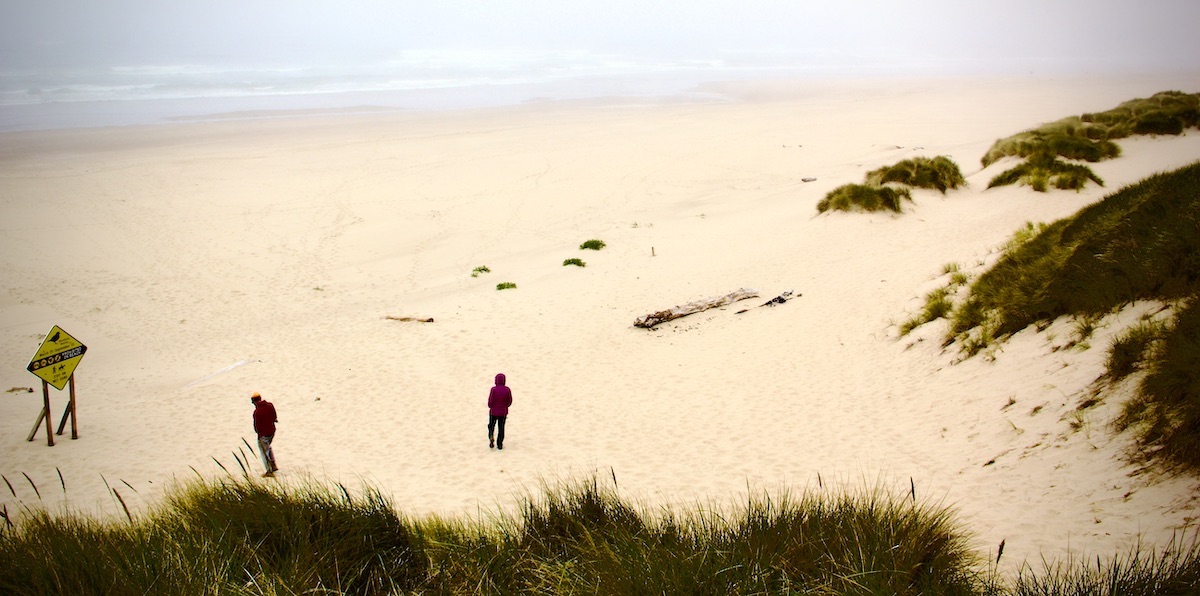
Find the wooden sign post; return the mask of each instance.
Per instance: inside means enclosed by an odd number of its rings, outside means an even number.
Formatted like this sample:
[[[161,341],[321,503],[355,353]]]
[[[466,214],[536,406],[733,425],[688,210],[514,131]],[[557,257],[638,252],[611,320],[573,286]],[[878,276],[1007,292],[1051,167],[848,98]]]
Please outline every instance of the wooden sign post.
[[[72,439],[78,439],[74,371],[87,348],[55,324],[27,367],[29,371],[43,380],[43,407],[26,441],[33,441],[41,422],[45,420],[48,446],[54,446],[49,395],[50,385],[61,391],[66,385],[70,385],[68,404],[58,427],[57,434],[62,435],[67,421],[70,417],[72,424]]]

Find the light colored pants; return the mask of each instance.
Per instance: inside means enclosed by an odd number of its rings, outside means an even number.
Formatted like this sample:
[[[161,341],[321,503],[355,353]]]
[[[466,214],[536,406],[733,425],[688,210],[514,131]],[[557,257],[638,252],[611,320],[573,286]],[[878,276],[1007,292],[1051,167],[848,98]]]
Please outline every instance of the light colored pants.
[[[274,436],[260,436],[258,439],[261,457],[267,472],[272,472],[277,470],[271,444]]]

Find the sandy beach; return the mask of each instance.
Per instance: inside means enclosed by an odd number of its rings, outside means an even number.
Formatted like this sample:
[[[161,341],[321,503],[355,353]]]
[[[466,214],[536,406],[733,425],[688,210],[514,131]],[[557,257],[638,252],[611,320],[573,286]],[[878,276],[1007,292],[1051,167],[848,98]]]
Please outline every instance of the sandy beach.
[[[1200,159],[1200,134],[1123,140],[1123,157],[1091,166],[1107,186],[1038,194],[1027,187],[985,188],[1003,164],[981,169],[980,158],[995,140],[1034,126],[1169,89],[1200,91],[1200,75],[1138,77],[795,81],[712,84],[713,99],[545,102],[481,110],[248,115],[148,126],[0,134],[0,338],[0,410],[1,504],[11,513],[37,507],[119,515],[112,486],[135,511],[152,506],[171,482],[240,472],[233,454],[253,442],[249,396],[258,391],[279,409],[278,482],[313,480],[379,487],[407,515],[486,516],[549,481],[596,476],[649,507],[727,504],[750,492],[876,487],[951,507],[987,557],[1005,540],[1005,565],[1075,554],[1112,555],[1138,543],[1163,546],[1198,514],[1196,480],[1143,473],[1122,458],[1132,441],[1108,429],[1120,400],[1077,414],[1101,373],[1109,340],[1138,315],[1136,308],[1105,319],[1086,349],[1069,348],[1071,321],[1019,334],[993,352],[968,359],[941,344],[944,324],[933,323],[901,339],[896,326],[919,309],[949,262],[978,272],[1019,226],[1066,217],[1127,184]],[[947,194],[918,190],[902,215],[817,213],[814,205],[830,190],[907,157],[939,155],[958,162],[970,186]],[[41,408],[41,383],[24,368],[53,324],[88,346],[76,373],[80,439],[25,440]],[[632,326],[638,316],[741,288],[754,288],[760,297],[646,329]],[[488,449],[486,397],[495,373],[505,373],[514,396],[504,452]],[[758,305],[787,290],[799,296],[775,308]],[[67,393],[50,390],[56,425]],[[604,240],[600,252],[578,249],[588,239]]]

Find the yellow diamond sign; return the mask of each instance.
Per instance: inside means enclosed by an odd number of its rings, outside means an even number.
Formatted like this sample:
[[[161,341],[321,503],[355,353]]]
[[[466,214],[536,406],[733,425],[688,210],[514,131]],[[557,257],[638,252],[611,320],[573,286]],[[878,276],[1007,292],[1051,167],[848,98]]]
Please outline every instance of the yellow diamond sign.
[[[50,331],[27,367],[28,370],[59,390],[63,389],[70,378],[87,348],[77,340],[56,325]]]

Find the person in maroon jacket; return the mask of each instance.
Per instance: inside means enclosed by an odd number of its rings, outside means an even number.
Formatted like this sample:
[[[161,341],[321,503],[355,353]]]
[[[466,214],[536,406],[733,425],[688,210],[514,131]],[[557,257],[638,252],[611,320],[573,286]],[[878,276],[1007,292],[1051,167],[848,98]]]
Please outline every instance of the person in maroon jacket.
[[[276,431],[277,414],[273,404],[263,399],[259,393],[254,393],[251,398],[251,402],[255,407],[252,417],[254,429],[257,435],[262,460],[267,471],[262,476],[270,478],[279,469],[276,464],[271,445]]]
[[[505,436],[505,425],[508,409],[512,402],[512,394],[510,388],[506,386],[506,376],[502,373],[495,376],[495,385],[491,388],[488,399],[489,417],[488,427],[489,447],[494,447],[502,450]],[[494,438],[493,431],[498,424],[498,434]]]

